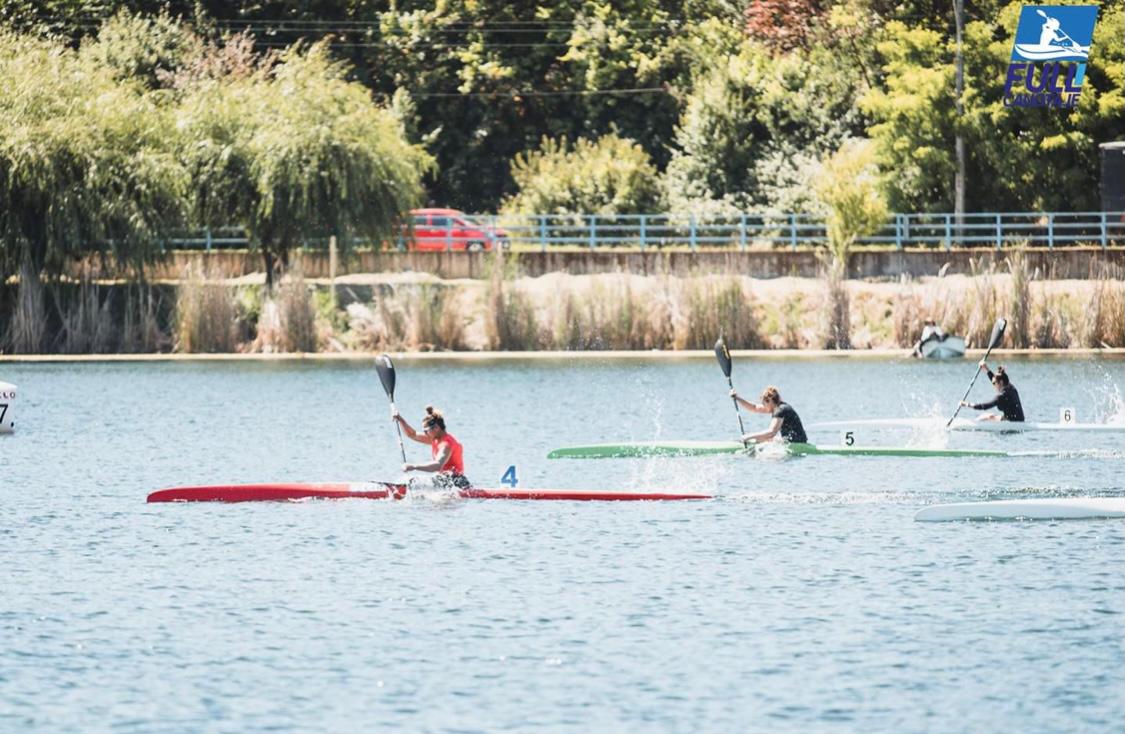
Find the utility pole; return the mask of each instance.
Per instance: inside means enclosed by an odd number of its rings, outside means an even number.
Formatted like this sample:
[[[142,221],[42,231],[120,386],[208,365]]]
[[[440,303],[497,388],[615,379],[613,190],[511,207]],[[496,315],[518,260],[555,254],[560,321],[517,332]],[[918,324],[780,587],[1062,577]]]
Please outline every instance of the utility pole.
[[[956,108],[955,151],[956,163],[955,186],[955,211],[957,226],[956,239],[963,235],[963,217],[965,210],[965,151],[962,133],[964,73],[963,42],[963,22],[964,0],[954,0],[956,32],[955,75],[955,104]]]

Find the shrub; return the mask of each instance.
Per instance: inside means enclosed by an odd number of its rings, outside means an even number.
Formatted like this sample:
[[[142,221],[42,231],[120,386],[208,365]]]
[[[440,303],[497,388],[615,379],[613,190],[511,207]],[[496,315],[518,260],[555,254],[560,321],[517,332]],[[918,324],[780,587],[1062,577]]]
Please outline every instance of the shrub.
[[[503,204],[505,212],[529,214],[568,213],[626,214],[651,212],[659,207],[657,172],[647,152],[633,141],[610,133],[593,142],[581,137],[571,146],[565,137],[558,140],[544,137],[538,150],[517,154],[511,165],[511,172],[518,191]]]

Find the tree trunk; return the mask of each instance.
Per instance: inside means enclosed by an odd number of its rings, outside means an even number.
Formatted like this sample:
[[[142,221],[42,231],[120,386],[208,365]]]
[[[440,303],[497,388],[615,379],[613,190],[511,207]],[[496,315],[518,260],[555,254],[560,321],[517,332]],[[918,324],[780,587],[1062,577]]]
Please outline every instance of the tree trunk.
[[[263,247],[262,251],[265,267],[266,283],[267,291],[272,293],[274,285],[274,258],[273,254],[268,247]]]

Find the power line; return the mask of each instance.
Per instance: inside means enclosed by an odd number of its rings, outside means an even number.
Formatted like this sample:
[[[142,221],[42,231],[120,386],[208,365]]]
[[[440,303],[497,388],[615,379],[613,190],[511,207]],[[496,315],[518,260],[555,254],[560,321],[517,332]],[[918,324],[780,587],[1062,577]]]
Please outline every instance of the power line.
[[[650,87],[646,88],[628,88],[585,90],[570,90],[548,91],[526,90],[456,93],[411,93],[412,97],[418,98],[429,97],[446,98],[469,97],[506,97],[510,98],[523,97],[591,96],[604,95],[655,94],[672,94],[669,90],[663,87]]]

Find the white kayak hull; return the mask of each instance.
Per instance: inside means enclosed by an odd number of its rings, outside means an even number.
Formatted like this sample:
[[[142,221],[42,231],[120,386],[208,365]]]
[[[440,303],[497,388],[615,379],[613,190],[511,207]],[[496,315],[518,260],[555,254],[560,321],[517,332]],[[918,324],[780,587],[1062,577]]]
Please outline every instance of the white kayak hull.
[[[922,343],[920,350],[922,358],[935,359],[952,359],[961,358],[965,355],[966,346],[964,338],[955,336],[947,336],[941,340],[932,340]]]
[[[1068,519],[1125,518],[1125,497],[1109,498],[1049,498],[1033,500],[1009,500],[963,503],[940,504],[924,508],[915,514],[915,521],[930,522],[973,520]]]
[[[1024,432],[1031,431],[1057,431],[1068,432],[1125,433],[1125,424],[1062,423],[990,421],[979,421],[968,419],[958,419],[947,429],[954,431]],[[863,419],[812,423],[807,426],[808,430],[886,429],[936,430],[945,428],[946,419],[938,418],[888,418],[884,419]]]

